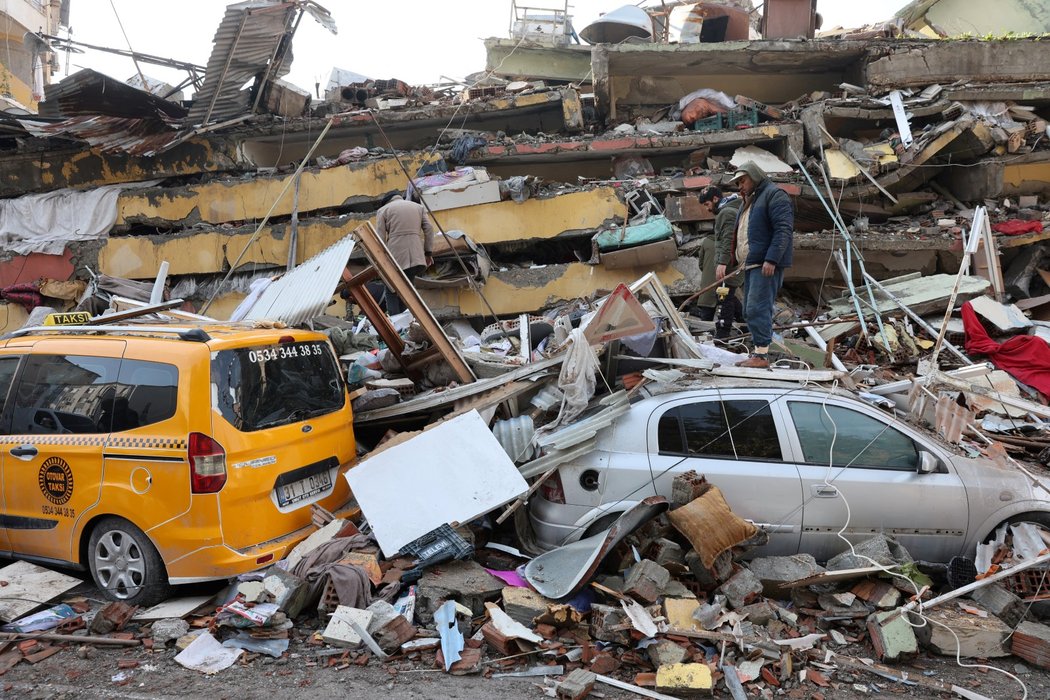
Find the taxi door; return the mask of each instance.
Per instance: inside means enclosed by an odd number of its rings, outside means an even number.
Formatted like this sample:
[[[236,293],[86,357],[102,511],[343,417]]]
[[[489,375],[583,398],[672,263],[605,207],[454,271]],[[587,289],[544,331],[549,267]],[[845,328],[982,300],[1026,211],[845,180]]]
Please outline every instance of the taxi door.
[[[89,344],[52,339],[38,341],[26,358],[8,402],[10,432],[6,439],[3,464],[3,495],[10,550],[23,555],[73,563],[79,559],[71,536],[84,512],[98,503],[103,465],[103,451],[109,437],[117,379],[125,341],[92,338]]]
[[[0,453],[0,474],[2,474],[2,465],[5,452],[10,448],[8,423],[4,420],[6,403],[16,376],[18,365],[21,358],[21,353],[4,350],[0,350],[0,447],[4,448]],[[3,489],[0,487],[0,551],[10,551],[10,543],[8,535],[9,520],[3,498]]]

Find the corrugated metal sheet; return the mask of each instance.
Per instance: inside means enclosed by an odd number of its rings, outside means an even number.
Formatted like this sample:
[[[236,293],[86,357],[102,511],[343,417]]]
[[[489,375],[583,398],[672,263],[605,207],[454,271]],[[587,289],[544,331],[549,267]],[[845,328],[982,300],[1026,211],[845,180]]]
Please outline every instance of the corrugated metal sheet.
[[[292,326],[297,326],[323,314],[329,305],[356,241],[352,235],[345,238],[301,264],[268,287],[247,313],[244,320],[257,320],[280,321]]]
[[[43,117],[107,116],[125,118],[155,118],[163,120],[179,120],[186,116],[187,110],[182,106],[90,69],[83,69],[59,82],[45,87],[45,100],[39,104],[39,115]]]
[[[290,42],[294,18],[300,7],[299,3],[276,0],[251,0],[229,5],[213,39],[214,47],[208,62],[203,84],[196,94],[186,122],[192,126],[228,119],[247,111],[250,106],[249,90],[241,90],[244,85],[266,71],[280,42],[286,37]],[[289,72],[290,52],[289,59],[274,67],[269,77],[273,81]]]
[[[132,119],[104,116],[80,116],[52,124],[23,120],[22,124],[27,132],[39,138],[60,137],[86,142],[104,152],[116,151],[136,156],[151,156],[162,152],[180,140],[184,136],[157,119]]]

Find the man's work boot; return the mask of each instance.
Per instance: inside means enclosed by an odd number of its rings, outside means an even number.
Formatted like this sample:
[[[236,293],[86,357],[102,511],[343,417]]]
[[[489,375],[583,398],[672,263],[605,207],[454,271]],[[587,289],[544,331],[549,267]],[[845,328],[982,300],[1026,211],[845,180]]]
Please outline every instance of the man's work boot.
[[[737,367],[754,368],[769,368],[769,363],[767,354],[751,353],[747,359],[737,363]]]

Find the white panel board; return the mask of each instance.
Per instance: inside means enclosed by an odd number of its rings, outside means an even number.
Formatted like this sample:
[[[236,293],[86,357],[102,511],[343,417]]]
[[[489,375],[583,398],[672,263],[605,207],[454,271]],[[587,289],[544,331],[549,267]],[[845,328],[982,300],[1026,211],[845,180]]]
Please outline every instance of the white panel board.
[[[384,450],[347,472],[346,478],[385,555],[391,558],[406,544],[446,523],[466,523],[526,493],[528,485],[477,411],[472,411],[424,432],[400,445]]]
[[[0,569],[0,620],[7,622],[19,618],[82,583],[79,579],[23,561],[17,561],[12,564]]]

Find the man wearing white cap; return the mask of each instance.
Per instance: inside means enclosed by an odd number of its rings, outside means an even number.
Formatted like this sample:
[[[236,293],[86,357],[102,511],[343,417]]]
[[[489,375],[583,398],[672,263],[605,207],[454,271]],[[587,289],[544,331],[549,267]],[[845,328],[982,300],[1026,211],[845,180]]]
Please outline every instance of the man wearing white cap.
[[[772,337],[773,304],[783,282],[784,270],[792,265],[793,229],[794,220],[792,204],[788,195],[772,183],[755,163],[748,161],[737,170],[730,182],[737,185],[745,198],[745,203],[738,216],[732,258],[750,268],[744,271],[743,308],[754,347],[749,357],[737,364],[744,367],[765,368],[769,367],[768,352]]]

